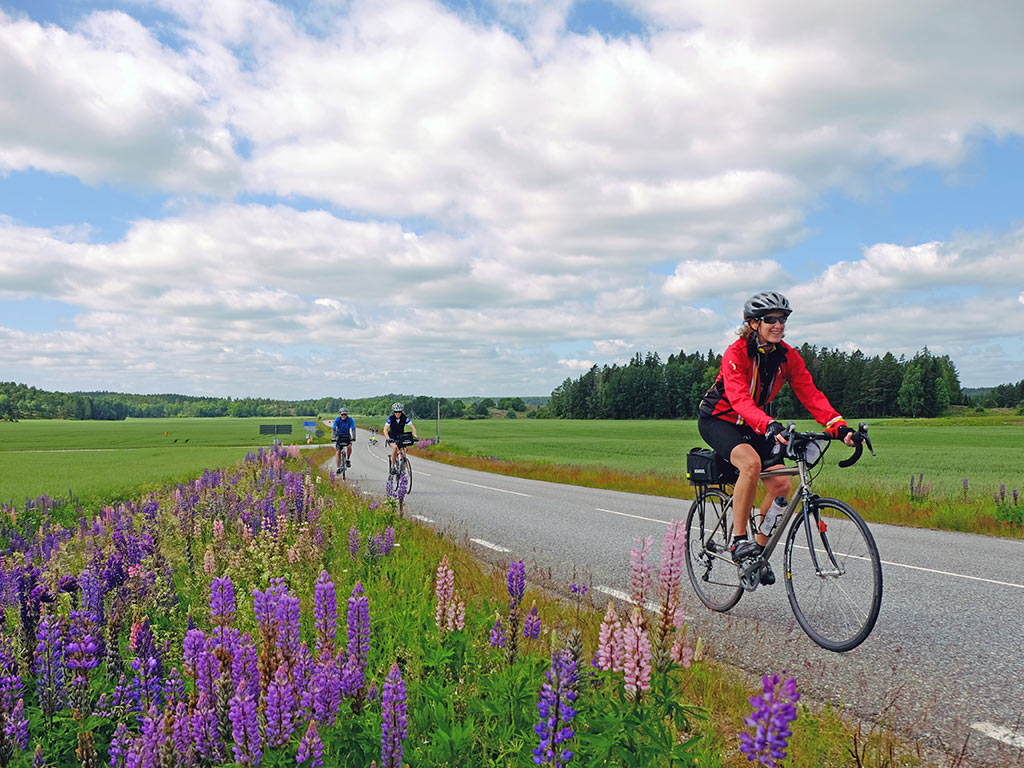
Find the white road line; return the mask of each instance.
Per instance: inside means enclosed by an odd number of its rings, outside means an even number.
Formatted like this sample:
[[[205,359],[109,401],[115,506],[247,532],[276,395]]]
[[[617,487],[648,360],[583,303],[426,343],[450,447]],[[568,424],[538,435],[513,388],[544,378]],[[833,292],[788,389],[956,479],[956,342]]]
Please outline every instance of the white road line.
[[[891,561],[880,560],[881,564],[886,565],[953,577],[969,580],[979,581],[998,585],[1024,589],[1024,585],[992,579],[967,575],[958,573],[917,566]],[[840,552],[839,554],[845,557],[866,561],[870,559],[865,556],[859,556]],[[796,545],[797,548],[805,551],[809,551],[807,547],[800,545]]]
[[[423,516],[414,514],[412,516],[413,518],[425,523],[432,524],[436,522],[434,520]]]
[[[991,579],[944,571],[929,568],[882,560],[882,564],[927,572],[942,575],[950,576],[1000,585],[1024,589],[1024,585]]]
[[[667,526],[669,522],[662,520],[626,513],[619,512],[612,510],[600,508],[594,508],[598,511],[621,516],[637,519],[659,523]]]
[[[972,728],[989,737],[1024,750],[1024,735],[1016,733],[1007,728],[987,722],[978,722],[971,724]]]
[[[522,493],[503,489],[487,486],[474,483],[457,480],[449,478],[450,481],[456,483],[475,487],[509,494],[532,498],[531,494]]]
[[[480,545],[498,552],[505,553],[511,552],[511,550],[495,544],[480,539],[472,538],[471,537],[470,541]]]
[[[596,585],[594,589],[626,603],[633,604],[634,602],[629,594],[613,588],[601,585]],[[660,613],[660,606],[654,603],[648,601],[644,606],[650,611],[656,613]]]

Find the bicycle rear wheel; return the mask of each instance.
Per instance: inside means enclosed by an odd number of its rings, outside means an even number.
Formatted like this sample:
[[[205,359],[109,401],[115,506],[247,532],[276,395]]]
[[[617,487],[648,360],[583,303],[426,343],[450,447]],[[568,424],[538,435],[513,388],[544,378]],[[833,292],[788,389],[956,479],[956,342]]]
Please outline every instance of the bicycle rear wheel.
[[[736,564],[732,561],[730,549],[732,528],[732,499],[728,494],[716,488],[706,488],[698,493],[690,508],[686,522],[687,541],[686,566],[690,581],[699,600],[710,609],[721,612],[727,611],[736,605],[743,593]]]
[[[787,594],[796,619],[808,636],[821,647],[836,652],[848,651],[860,645],[872,631],[880,611],[882,592],[882,570],[877,547],[866,524],[850,506],[836,499],[818,498],[808,517],[812,527],[809,537],[803,513],[796,516],[788,534],[785,547],[785,563]]]

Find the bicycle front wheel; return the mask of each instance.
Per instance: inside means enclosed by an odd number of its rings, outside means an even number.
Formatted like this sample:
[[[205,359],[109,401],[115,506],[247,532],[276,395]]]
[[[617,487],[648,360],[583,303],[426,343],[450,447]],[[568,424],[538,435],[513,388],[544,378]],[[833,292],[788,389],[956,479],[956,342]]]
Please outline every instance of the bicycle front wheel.
[[[882,592],[882,575],[880,559],[872,534],[857,512],[844,502],[829,498],[818,498],[808,516],[798,513],[788,533],[785,548],[785,565],[787,594],[796,619],[808,636],[821,647],[836,652],[848,651],[860,645],[872,631],[880,611]],[[805,520],[810,521],[810,532],[805,524]]]
[[[405,489],[403,495],[407,495],[412,492],[413,482],[413,474],[411,466],[411,463],[408,458],[405,458],[402,464],[402,469],[401,473],[403,480]]]
[[[708,488],[699,492],[691,506],[686,521],[687,544],[686,553],[686,566],[690,581],[699,600],[711,610],[722,612],[728,611],[737,604],[743,593],[736,564],[732,561],[730,548],[733,525],[731,497],[723,491],[715,488]]]

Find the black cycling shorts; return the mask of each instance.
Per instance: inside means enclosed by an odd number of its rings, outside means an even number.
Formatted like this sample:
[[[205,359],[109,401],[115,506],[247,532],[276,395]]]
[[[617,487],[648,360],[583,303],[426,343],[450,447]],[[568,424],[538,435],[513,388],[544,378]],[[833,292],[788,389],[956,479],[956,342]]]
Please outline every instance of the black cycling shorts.
[[[698,429],[701,436],[715,451],[721,457],[728,461],[733,449],[742,443],[750,444],[757,452],[763,462],[772,454],[776,441],[770,440],[754,431],[752,427],[746,424],[737,425],[715,417],[699,416],[698,421]],[[773,465],[783,463],[781,458],[776,462],[772,462]]]

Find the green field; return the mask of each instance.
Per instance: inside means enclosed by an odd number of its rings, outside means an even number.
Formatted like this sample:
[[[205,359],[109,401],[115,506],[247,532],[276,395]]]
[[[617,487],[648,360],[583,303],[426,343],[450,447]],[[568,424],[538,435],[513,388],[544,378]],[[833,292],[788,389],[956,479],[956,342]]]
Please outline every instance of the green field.
[[[285,442],[305,443],[304,418],[217,418],[130,419],[123,421],[24,420],[15,422],[0,422],[0,501],[21,506],[26,497],[75,495],[83,502],[113,499],[136,494],[140,487],[161,485],[200,473],[204,468],[215,468],[232,464],[259,447],[270,445],[275,437],[258,433],[260,424],[292,424],[292,434],[278,437]]]
[[[871,422],[870,431],[877,456],[866,454],[856,465],[842,470],[836,462],[851,452],[845,446],[834,445],[824,460],[818,489],[823,495],[858,489],[877,492],[909,492],[911,475],[922,475],[932,497],[963,499],[963,479],[968,477],[968,499],[988,501],[1004,482],[1008,493],[1015,487],[1024,492],[1024,421],[1001,416],[982,419],[882,420]],[[608,467],[627,472],[642,473],[652,471],[675,477],[685,475],[684,456],[688,448],[704,445],[694,421],[488,420],[442,420],[440,425],[441,449],[455,449],[472,455],[515,461]],[[434,424],[418,424],[420,436],[431,436]],[[820,429],[812,422],[800,422],[799,429]]]

